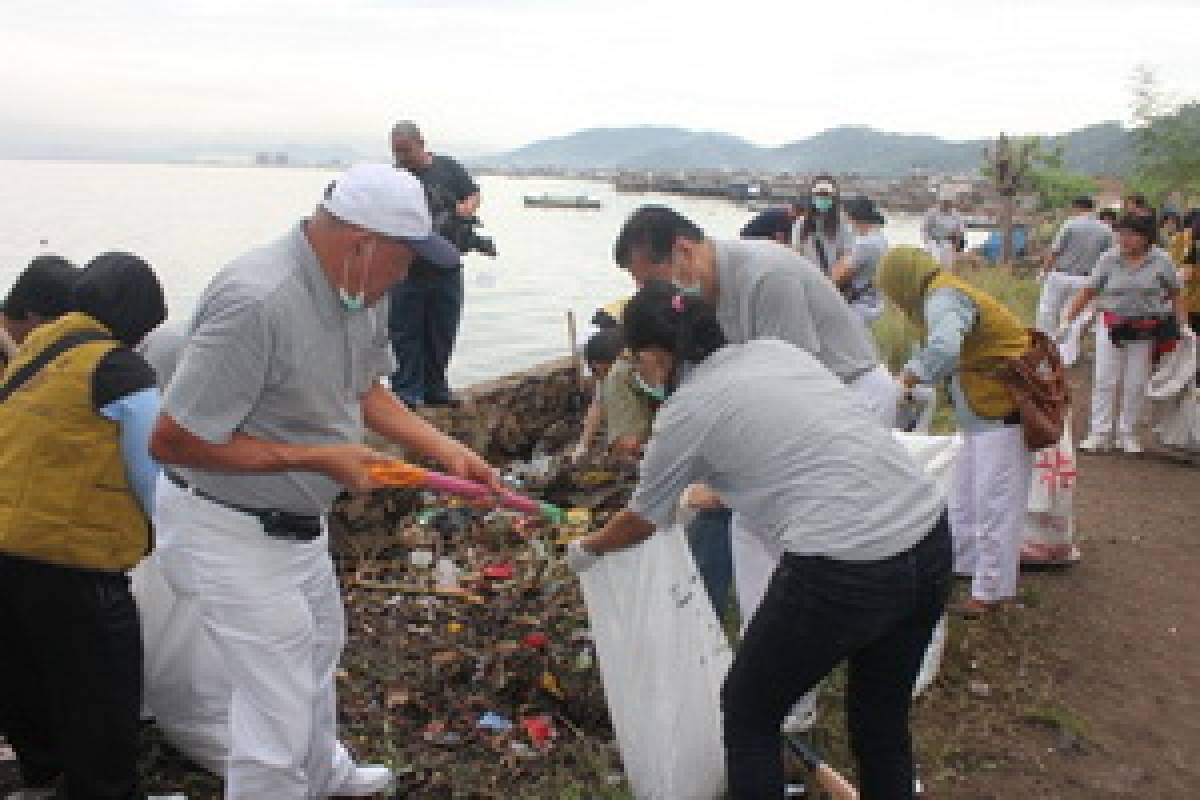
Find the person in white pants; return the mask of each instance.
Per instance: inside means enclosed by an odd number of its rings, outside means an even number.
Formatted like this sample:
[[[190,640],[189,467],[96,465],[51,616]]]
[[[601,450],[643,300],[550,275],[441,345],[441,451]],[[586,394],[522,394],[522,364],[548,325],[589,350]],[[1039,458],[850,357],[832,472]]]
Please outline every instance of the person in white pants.
[[[1100,257],[1115,244],[1111,229],[1093,215],[1094,203],[1091,197],[1084,195],[1072,200],[1072,216],[1061,226],[1043,262],[1040,277],[1043,283],[1036,314],[1036,327],[1051,337],[1058,331],[1063,310],[1076,292],[1086,286],[1090,275]]]
[[[1079,446],[1085,452],[1104,452],[1113,446],[1114,422],[1117,445],[1126,453],[1137,454],[1143,451],[1135,431],[1144,405],[1155,345],[1182,336],[1195,336],[1189,327],[1186,308],[1181,293],[1181,280],[1167,252],[1154,245],[1157,233],[1153,215],[1129,214],[1118,223],[1119,247],[1107,251],[1099,260],[1086,287],[1077,294],[1068,309],[1060,329],[1061,336],[1087,304],[1095,300],[1099,313],[1089,436]],[[1120,388],[1120,411],[1117,417],[1118,384]]]
[[[334,674],[345,636],[344,610],[329,551],[325,517],[339,492],[376,489],[368,468],[388,459],[361,443],[366,429],[444,465],[447,471],[503,489],[483,459],[413,415],[379,380],[396,366],[388,343],[386,305],[379,302],[418,256],[450,268],[460,260],[452,245],[434,233],[424,190],[412,174],[385,164],[358,164],[343,174],[314,213],[280,239],[237,258],[215,277],[199,300],[150,445],[164,469],[157,496],[158,562],[167,583],[203,627],[229,678],[225,797],[234,800],[299,800],[335,796],[368,796],[387,791],[393,777],[386,767],[355,766],[337,740]],[[194,698],[219,703],[222,687],[202,674]],[[196,709],[197,720],[220,721],[222,709]]]
[[[950,500],[950,522],[955,544],[955,573],[972,577],[971,598],[956,608],[961,615],[975,617],[986,613],[1016,594],[1020,548],[1032,467],[1032,455],[1026,447],[1017,406],[991,366],[998,360],[1020,357],[1030,348],[1030,335],[1011,312],[994,298],[941,269],[927,253],[915,247],[894,248],[882,261],[878,278],[879,289],[924,333],[922,348],[905,366],[897,381],[907,390],[918,384],[938,384],[950,378],[950,393],[963,439]]]

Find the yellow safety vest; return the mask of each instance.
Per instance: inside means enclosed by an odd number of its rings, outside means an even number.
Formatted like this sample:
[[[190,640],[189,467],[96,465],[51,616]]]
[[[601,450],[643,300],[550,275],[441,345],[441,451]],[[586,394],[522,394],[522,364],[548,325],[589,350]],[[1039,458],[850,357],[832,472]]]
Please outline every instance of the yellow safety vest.
[[[115,571],[131,568],[146,554],[149,544],[150,526],[128,483],[120,449],[118,424],[99,415],[92,406],[92,377],[100,360],[119,345],[114,339],[82,343],[60,355],[35,374],[0,405],[0,553],[63,566]],[[85,331],[110,332],[88,315],[73,313],[34,329],[7,368],[1,383],[64,336]]]
[[[1005,359],[1023,355],[1031,347],[1031,339],[1027,330],[1007,307],[992,297],[957,277],[943,271],[936,274],[929,284],[928,291],[946,288],[957,289],[967,296],[977,308],[978,314],[975,324],[965,337],[961,348],[958,374],[960,386],[972,411],[980,417],[996,419],[1006,417],[1015,412],[1017,408],[1006,386],[997,376]]]

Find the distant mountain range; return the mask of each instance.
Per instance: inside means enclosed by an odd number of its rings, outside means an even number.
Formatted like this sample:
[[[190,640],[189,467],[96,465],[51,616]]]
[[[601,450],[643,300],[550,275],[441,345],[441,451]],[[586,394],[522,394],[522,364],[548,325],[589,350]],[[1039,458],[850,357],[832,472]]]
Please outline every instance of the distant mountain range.
[[[586,129],[566,136],[541,140],[503,154],[476,159],[471,163],[497,168],[636,169],[679,170],[706,169],[739,169],[810,174],[819,171],[890,177],[906,174],[913,168],[942,173],[969,173],[978,168],[987,140],[955,142],[933,136],[889,133],[862,126],[842,126],[778,147],[761,147],[731,134],[698,131],[666,126]],[[1118,122],[1104,122],[1054,137],[1065,144],[1068,168],[1094,175],[1124,175],[1133,161],[1130,132]]]

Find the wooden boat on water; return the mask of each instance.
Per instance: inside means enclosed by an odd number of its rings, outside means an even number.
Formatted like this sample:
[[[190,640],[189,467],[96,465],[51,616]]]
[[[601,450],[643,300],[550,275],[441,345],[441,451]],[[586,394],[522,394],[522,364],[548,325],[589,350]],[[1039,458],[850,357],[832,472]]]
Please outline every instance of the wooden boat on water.
[[[539,195],[524,195],[524,206],[528,208],[571,209],[596,210],[602,207],[601,201],[586,195],[553,195],[545,193]]]

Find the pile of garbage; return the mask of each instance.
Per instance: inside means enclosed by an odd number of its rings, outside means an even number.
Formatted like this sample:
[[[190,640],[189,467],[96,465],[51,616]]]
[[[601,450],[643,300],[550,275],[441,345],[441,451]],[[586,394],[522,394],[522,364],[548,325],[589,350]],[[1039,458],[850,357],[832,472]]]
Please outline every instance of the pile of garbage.
[[[348,637],[339,678],[342,736],[361,759],[386,761],[398,768],[400,796],[494,797],[535,796],[534,788],[556,773],[577,781],[619,782],[619,765],[580,586],[560,558],[569,539],[602,525],[627,499],[632,480],[628,471],[605,464],[573,465],[561,459],[541,456],[512,466],[506,476],[514,488],[569,509],[562,525],[500,511],[483,512],[421,492],[389,490],[343,499],[332,518],[333,542],[348,615]]]

